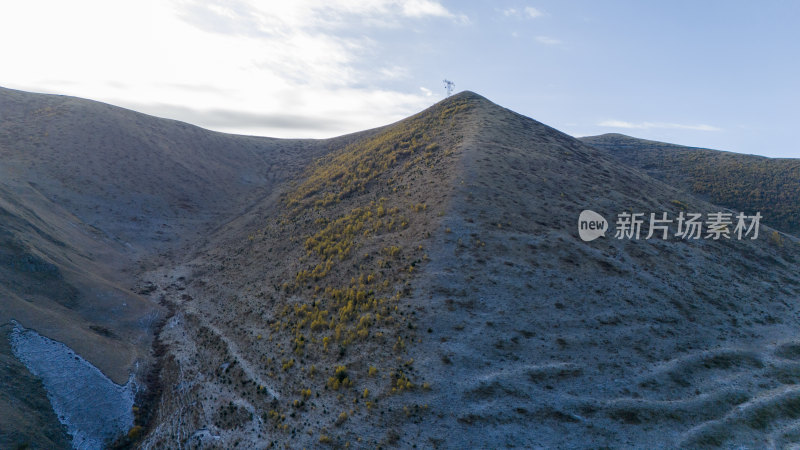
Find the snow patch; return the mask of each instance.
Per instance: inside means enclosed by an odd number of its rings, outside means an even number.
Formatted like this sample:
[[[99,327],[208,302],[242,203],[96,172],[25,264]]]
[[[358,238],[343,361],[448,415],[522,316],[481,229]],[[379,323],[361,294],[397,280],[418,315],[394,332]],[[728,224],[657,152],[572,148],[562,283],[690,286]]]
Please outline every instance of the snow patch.
[[[132,377],[124,386],[117,385],[107,377],[96,367],[76,353],[66,345],[43,336],[31,329],[27,329],[17,322],[12,321],[14,327],[10,339],[13,353],[28,369],[32,374],[41,378],[53,409],[61,423],[65,425],[73,440],[73,447],[77,449],[102,449],[121,434],[125,433],[134,425],[133,409],[135,390],[135,384]]]

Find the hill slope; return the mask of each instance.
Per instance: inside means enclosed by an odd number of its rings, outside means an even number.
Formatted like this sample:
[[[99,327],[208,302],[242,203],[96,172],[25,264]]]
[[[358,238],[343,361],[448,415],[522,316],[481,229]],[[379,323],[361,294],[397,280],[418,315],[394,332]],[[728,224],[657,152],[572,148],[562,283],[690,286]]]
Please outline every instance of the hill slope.
[[[764,217],[764,222],[780,230],[797,235],[800,231],[800,160],[787,158],[772,158],[682,146],[634,138],[618,134],[607,134],[581,138],[582,141],[606,152],[624,163],[646,171],[649,175],[703,197],[714,203],[738,210],[751,212],[760,211]]]
[[[327,141],[298,141],[223,135],[182,123],[152,117],[97,102],[62,96],[34,94],[0,88],[0,275],[0,324],[8,324],[12,318],[48,337],[66,344],[119,384],[124,384],[135,366],[144,371],[150,350],[152,327],[164,313],[162,307],[139,294],[148,288],[136,285],[138,273],[149,267],[155,267],[206,239],[213,229],[239,214],[293,172],[301,169],[309,157],[327,152]],[[37,393],[41,401],[41,386],[29,385],[27,389],[4,384],[0,393],[0,416],[8,417],[17,399]],[[26,423],[11,432],[24,431],[37,443],[36,431],[49,427]]]
[[[611,219],[623,211],[649,213],[716,212],[721,209],[656,180],[567,135],[466,92],[447,99],[417,115],[331,149],[304,172],[216,234],[207,246],[176,267],[156,269],[143,277],[175,312],[159,338],[168,349],[161,381],[168,387],[155,414],[156,427],[145,439],[147,445],[187,444],[216,446],[285,444],[311,447],[329,445],[467,448],[471,447],[684,446],[739,443],[754,446],[797,441],[798,296],[798,242],[762,226],[759,240],[613,239],[584,242],[577,237],[577,217],[582,209],[592,209]]]

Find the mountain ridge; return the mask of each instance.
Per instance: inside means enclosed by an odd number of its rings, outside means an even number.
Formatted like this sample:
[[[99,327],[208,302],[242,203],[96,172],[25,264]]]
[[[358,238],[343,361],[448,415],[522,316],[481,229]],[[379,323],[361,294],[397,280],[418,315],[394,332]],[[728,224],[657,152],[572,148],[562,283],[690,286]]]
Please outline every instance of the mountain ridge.
[[[471,93],[446,100],[385,130],[388,147],[403,151],[406,123],[436,117],[461,101],[466,106],[444,124],[425,129],[439,147],[430,156],[430,165],[389,165],[362,185],[357,164],[339,174],[351,157],[361,162],[359,147],[343,147],[312,163],[309,170],[277,201],[252,217],[253,236],[232,236],[210,261],[198,258],[180,268],[192,298],[181,325],[164,337],[185,373],[215,373],[166,404],[181,405],[196,400],[205,406],[190,413],[188,422],[210,426],[214,434],[193,434],[193,425],[165,426],[145,440],[154,446],[173,435],[193,436],[188,443],[240,441],[252,446],[263,438],[243,431],[226,418],[235,416],[242,430],[254,427],[269,436],[266,442],[309,445],[410,447],[413,443],[442,448],[500,445],[542,447],[659,443],[677,447],[724,440],[724,433],[736,432],[737,442],[757,442],[760,432],[739,431],[736,419],[725,415],[742,405],[748,414],[761,415],[761,398],[788,410],[776,423],[792,417],[791,397],[773,397],[772,387],[791,382],[772,369],[763,369],[774,353],[794,346],[797,242],[788,236],[781,247],[768,241],[617,240],[612,238],[584,244],[575,234],[577,214],[587,207],[612,217],[616,211],[667,212],[674,218],[683,209],[711,214],[719,208],[630,169],[607,154]],[[370,287],[369,275],[392,269],[389,279],[399,323],[374,322],[376,310],[368,306],[350,320],[349,304],[336,303],[337,295],[349,296],[323,282],[333,275],[346,284],[349,277],[353,303],[358,311],[359,290]],[[397,207],[397,221],[409,225],[396,232],[348,238],[346,228]],[[247,393],[256,387],[246,370],[218,371],[242,358],[250,368],[261,363],[269,391],[281,397],[260,397]],[[737,379],[733,394],[719,387],[720,380],[750,366],[759,369],[753,380]],[[314,257],[332,249],[344,258],[330,268]],[[175,423],[175,406],[159,410],[160,424]],[[271,254],[290,262],[287,268],[260,265]],[[193,383],[174,367],[168,384]],[[371,155],[381,155],[381,134]],[[717,413],[703,415],[702,411],[714,403]],[[719,337],[706,326],[728,330]],[[757,268],[766,264],[773,273],[761,273]],[[304,182],[315,180],[312,189],[303,189]],[[696,367],[723,367],[723,371],[705,370]],[[184,336],[200,336],[195,344]],[[273,218],[264,232],[264,218]],[[428,143],[419,135],[423,152]]]
[[[561,447],[636,445],[693,446],[795,442],[797,333],[798,240],[763,227],[759,240],[676,239],[674,222],[670,239],[616,239],[611,233],[593,242],[582,242],[576,233],[578,213],[589,208],[611,219],[621,212],[712,213],[719,207],[660,181],[600,150],[470,92],[461,92],[395,124],[328,140],[283,140],[222,135],[112,109],[79,121],[81,134],[44,138],[66,126],[50,119],[27,126],[21,118],[47,107],[27,107],[12,120],[0,115],[0,156],[17,164],[0,186],[0,205],[18,221],[4,223],[1,232],[11,236],[0,257],[31,264],[37,277],[50,276],[51,264],[66,273],[70,258],[88,267],[157,312],[141,329],[157,331],[155,339],[135,338],[143,362],[158,362],[147,378],[151,396],[122,445],[155,446],[305,445],[461,448],[486,446]],[[85,189],[66,203],[56,182],[41,182],[61,165],[37,168],[57,148],[82,157],[82,170],[54,178],[69,190]],[[93,143],[78,153],[80,136],[97,124],[151,146],[141,153],[122,138],[109,138],[115,148]],[[116,178],[100,183],[91,172],[112,164]],[[0,290],[24,302],[33,284]],[[86,301],[86,287],[65,276],[79,304]],[[62,278],[53,275],[54,288],[33,293],[52,303]],[[222,190],[207,197],[210,188],[186,189],[208,179]],[[153,205],[137,197],[138,186],[161,199]],[[165,178],[161,167],[177,167],[185,172],[175,179]],[[93,212],[93,197],[105,201],[106,214]],[[6,266],[0,273],[9,280],[26,279]],[[106,329],[128,340],[120,323]],[[40,160],[22,159],[19,144]],[[75,117],[68,108],[56,111],[60,119]],[[107,199],[134,206],[135,215]],[[159,235],[156,223],[171,225]],[[87,331],[91,321],[76,320]]]
[[[793,158],[774,158],[671,144],[634,138],[619,134],[607,134],[599,136],[585,137],[579,139],[606,152],[625,164],[641,169],[653,177],[684,189],[707,200],[736,210],[761,211],[764,216],[764,222],[782,231],[797,235],[800,230],[800,160]]]

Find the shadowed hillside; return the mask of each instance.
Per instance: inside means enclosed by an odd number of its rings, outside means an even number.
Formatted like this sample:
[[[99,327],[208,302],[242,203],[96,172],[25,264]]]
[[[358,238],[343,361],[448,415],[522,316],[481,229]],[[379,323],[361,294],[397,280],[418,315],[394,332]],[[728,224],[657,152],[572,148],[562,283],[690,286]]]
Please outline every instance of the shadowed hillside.
[[[742,444],[756,446],[797,442],[797,360],[798,241],[762,226],[759,240],[613,239],[613,228],[605,239],[585,243],[576,236],[579,211],[592,208],[613,222],[620,212],[718,212],[718,207],[654,179],[573,138],[467,91],[449,98],[416,115],[346,143],[334,145],[303,172],[215,234],[208,245],[175,267],[161,267],[142,276],[175,312],[159,337],[167,349],[161,382],[175,388],[165,392],[145,444],[160,447],[174,442],[203,446],[318,446],[475,448],[480,447],[687,447]]]
[[[606,134],[601,136],[583,137],[582,141],[606,152],[626,164],[642,169],[655,178],[698,195],[714,203],[738,210],[750,212],[760,211],[764,217],[764,222],[780,230],[797,235],[800,231],[800,159],[771,158],[683,146],[639,139],[617,134]]]
[[[238,215],[314,157],[327,151],[328,141],[299,141],[224,135],[170,120],[160,119],[100,103],[70,97],[34,94],[0,88],[0,298],[0,323],[7,325],[12,318],[48,337],[66,344],[119,384],[124,384],[135,366],[145,371],[153,327],[163,315],[163,307],[143,296],[149,287],[137,286],[139,273],[149,267],[156,267],[204,241],[213,229]],[[29,385],[29,390],[4,383],[0,397],[0,415],[7,417],[17,398],[41,394],[41,386]],[[41,426],[20,423],[19,443],[25,443],[24,433],[32,433],[30,442],[40,442],[35,435]]]

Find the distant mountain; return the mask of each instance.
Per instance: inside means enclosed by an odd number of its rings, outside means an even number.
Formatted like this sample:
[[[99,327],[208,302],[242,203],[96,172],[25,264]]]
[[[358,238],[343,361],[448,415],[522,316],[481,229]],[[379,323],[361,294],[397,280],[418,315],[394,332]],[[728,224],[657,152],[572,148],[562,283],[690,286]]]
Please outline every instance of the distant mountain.
[[[407,119],[373,130],[327,140],[284,140],[226,135],[85,100],[0,90],[0,296],[0,323],[8,332],[10,319],[69,346],[121,385],[131,372],[140,386],[134,426],[113,445],[146,448],[262,448],[271,446],[317,448],[573,448],[596,447],[670,448],[786,446],[799,443],[800,365],[800,244],[763,224],[758,239],[680,239],[674,222],[668,225],[669,239],[649,238],[617,239],[615,225],[621,213],[714,213],[724,207],[655,178],[610,154],[468,91],[456,94]],[[64,445],[63,418],[43,409],[45,387],[0,345],[0,379],[15,381],[0,385],[0,445]],[[587,243],[578,236],[578,215],[589,208],[610,222],[606,236]],[[24,413],[5,414],[26,399]],[[102,402],[81,407],[103,411]]]
[[[606,152],[623,162],[643,170],[653,177],[703,197],[714,203],[739,211],[753,212],[760,211],[764,218],[764,222],[782,231],[797,235],[800,231],[800,159],[786,158],[772,158],[676,145],[640,139],[618,134],[605,134],[599,136],[583,137],[582,141]]]

